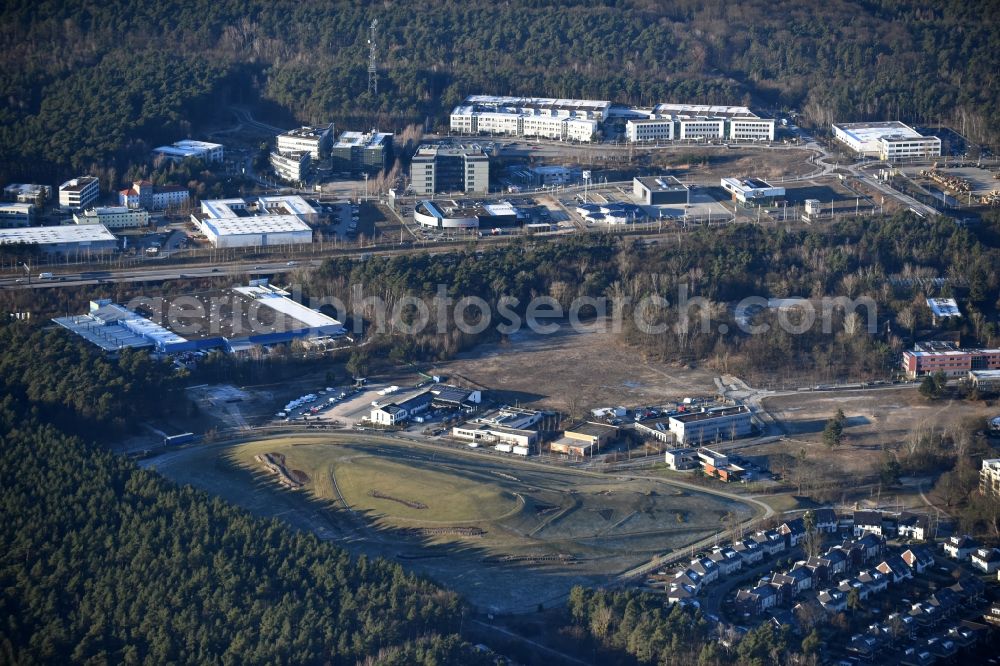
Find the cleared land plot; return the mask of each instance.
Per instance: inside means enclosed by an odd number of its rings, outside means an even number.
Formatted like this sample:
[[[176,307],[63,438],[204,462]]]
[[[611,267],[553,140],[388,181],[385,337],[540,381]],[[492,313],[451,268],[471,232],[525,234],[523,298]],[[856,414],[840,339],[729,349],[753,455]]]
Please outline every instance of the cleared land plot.
[[[401,443],[387,438],[346,435],[277,438],[239,445],[194,447],[144,462],[170,478],[214,492],[261,515],[275,516],[360,553],[391,558],[460,592],[479,607],[507,611],[527,610],[560,599],[574,584],[597,585],[658,553],[678,550],[723,528],[729,511],[748,519],[751,510],[740,502],[677,487],[656,479],[620,478],[519,463],[482,454],[469,454]],[[254,456],[268,453],[283,456],[287,469],[301,471],[308,480],[301,491],[285,490]]]
[[[461,354],[454,360],[437,366],[431,373],[467,379],[489,388],[491,398],[549,407],[576,413],[588,408],[616,405],[626,406],[655,405],[686,397],[716,395],[714,375],[711,370],[647,361],[640,350],[626,346],[618,341],[607,320],[583,324],[578,329],[564,324],[553,334],[536,333],[525,328],[509,337],[509,342],[485,344]]]
[[[915,387],[858,391],[816,392],[765,398],[761,404],[778,423],[788,440],[740,450],[741,455],[772,455],[782,453],[794,456],[803,448],[820,470],[820,477],[850,480],[860,475],[874,474],[881,460],[883,445],[891,449],[902,446],[913,431],[932,429],[941,432],[960,426],[970,419],[982,419],[995,414],[997,409],[983,404],[949,400],[929,401],[922,397]],[[842,446],[830,451],[822,442],[822,432],[826,422],[839,408],[843,410],[847,419]]]

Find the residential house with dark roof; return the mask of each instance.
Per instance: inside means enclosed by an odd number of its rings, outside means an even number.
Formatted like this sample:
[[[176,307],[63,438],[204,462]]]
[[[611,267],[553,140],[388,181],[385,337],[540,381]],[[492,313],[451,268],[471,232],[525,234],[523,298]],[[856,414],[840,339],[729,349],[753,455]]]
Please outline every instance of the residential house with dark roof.
[[[692,586],[685,584],[671,584],[667,592],[667,600],[671,603],[682,603],[694,599],[698,593]]]
[[[906,579],[912,578],[912,572],[899,555],[891,554],[876,566],[877,570],[889,577],[890,581],[894,584],[898,583]]]
[[[975,550],[980,547],[979,543],[967,535],[955,535],[950,537],[943,545],[944,552],[951,558],[961,561],[968,559]]]
[[[820,592],[817,597],[818,601],[823,608],[830,612],[839,612],[846,609],[847,599],[847,594],[837,588],[828,588]]]
[[[835,512],[832,508],[825,507],[813,510],[815,526],[818,532],[831,534],[836,532],[838,528],[838,518]]]
[[[801,561],[785,574],[776,574],[772,579],[772,584],[789,584],[793,588],[793,592],[797,594],[812,588],[813,578],[812,573]]]
[[[760,543],[752,539],[744,539],[733,543],[733,549],[740,557],[743,562],[743,566],[749,566],[760,562],[765,557],[765,552]]]
[[[907,613],[895,612],[886,617],[886,622],[891,629],[896,633],[898,637],[914,637],[917,627],[914,617]]]
[[[822,557],[828,569],[830,577],[843,573],[847,569],[847,565],[850,560],[850,556],[840,546],[835,546],[827,551]]]
[[[777,600],[777,592],[770,584],[763,584],[749,590],[741,590],[736,597],[736,604],[742,611],[755,615],[762,613],[775,605]]]
[[[853,542],[862,548],[862,558],[866,561],[871,561],[882,557],[885,549],[885,540],[883,537],[868,533]]]
[[[715,548],[712,553],[708,556],[717,566],[720,576],[729,576],[741,570],[743,561],[739,554],[731,547]]]
[[[939,589],[927,599],[927,602],[937,607],[945,617],[950,616],[962,609],[963,605],[961,597],[954,591],[948,588]]]
[[[936,657],[929,652],[925,647],[909,647],[905,648],[899,662],[900,666],[932,666],[936,661]]]
[[[814,583],[814,587],[824,583],[829,579],[829,572],[827,563],[819,556],[813,556],[804,562],[806,568],[810,569]]]
[[[986,588],[985,583],[977,577],[969,575],[963,578],[949,588],[959,594],[961,598],[971,603],[978,603],[984,599]]]
[[[837,584],[837,589],[846,595],[850,594],[852,590],[857,590],[858,595],[861,600],[866,600],[870,593],[869,588],[856,578],[852,577],[847,579],[842,580]]]
[[[783,536],[774,531],[759,531],[752,537],[762,548],[767,556],[774,556],[786,550],[786,542]]]
[[[979,548],[971,554],[970,559],[972,566],[982,571],[988,575],[1000,570],[1000,551],[996,548]]]
[[[785,522],[777,528],[778,533],[786,538],[789,547],[796,547],[807,535],[803,519],[797,518],[790,521]]]
[[[929,522],[926,515],[907,513],[904,512],[898,520],[897,527],[898,536],[922,541],[927,539]]]
[[[883,514],[878,511],[855,511],[853,515],[853,533],[856,538],[867,533],[875,534],[879,536],[883,536]]]
[[[856,654],[860,658],[866,661],[872,661],[883,647],[878,637],[868,634],[855,634],[851,638],[846,647],[847,651]]]
[[[862,571],[858,574],[857,578],[870,592],[875,594],[883,592],[888,587],[889,577],[876,569],[868,569]]]
[[[679,585],[677,586],[686,585],[695,590],[695,593],[700,593],[703,586],[702,578],[700,574],[690,569],[686,569],[678,572],[670,582],[670,586]]]
[[[953,640],[939,636],[935,636],[927,639],[926,648],[936,657],[940,660],[949,660],[957,654],[958,647]]]
[[[719,568],[717,564],[707,557],[692,560],[689,566],[689,570],[693,571],[701,575],[703,585],[711,584],[717,580],[719,576]]]
[[[933,565],[935,560],[932,553],[926,546],[916,545],[909,548],[900,555],[903,560],[911,569],[917,573],[923,573],[928,567]]]

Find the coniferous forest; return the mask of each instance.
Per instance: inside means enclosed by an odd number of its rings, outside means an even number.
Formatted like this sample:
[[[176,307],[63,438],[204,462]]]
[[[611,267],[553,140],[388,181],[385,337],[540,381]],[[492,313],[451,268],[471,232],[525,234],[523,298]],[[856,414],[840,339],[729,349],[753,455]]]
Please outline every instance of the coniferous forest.
[[[232,122],[228,105],[250,103],[273,109],[276,122],[329,122],[394,130],[415,122],[432,128],[445,126],[448,110],[468,94],[482,93],[595,98],[637,104],[663,102],[749,104],[804,113],[803,121],[823,127],[834,121],[893,119],[928,125],[949,122],[975,141],[995,141],[1000,111],[995,54],[1000,50],[1000,28],[995,1],[839,0],[817,4],[784,0],[651,2],[647,0],[564,1],[380,3],[263,1],[126,3],[40,2],[13,0],[0,9],[0,93],[0,173],[17,174],[28,158],[34,173],[48,169],[56,175],[93,164],[124,166],[155,144],[188,136],[208,121]],[[379,96],[367,93],[367,28],[373,18],[379,19]]]
[[[63,333],[31,330],[23,322],[0,325],[0,492],[0,544],[0,663],[179,663],[317,663],[352,664],[369,657],[386,664],[481,663],[482,657],[456,635],[464,608],[456,595],[410,575],[395,563],[351,557],[343,550],[273,521],[264,521],[200,491],[178,487],[93,443],[90,438],[120,426],[120,413],[141,420],[168,399],[169,381],[144,352],[123,355],[118,362],[102,360]]]

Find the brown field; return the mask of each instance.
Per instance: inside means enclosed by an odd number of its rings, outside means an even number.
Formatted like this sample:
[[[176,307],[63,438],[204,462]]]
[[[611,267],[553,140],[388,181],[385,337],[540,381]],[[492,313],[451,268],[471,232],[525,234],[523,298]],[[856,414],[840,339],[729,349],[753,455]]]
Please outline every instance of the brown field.
[[[598,322],[581,327],[579,332],[566,325],[552,335],[537,334],[526,330],[513,335],[508,342],[482,345],[434,368],[433,372],[473,381],[490,389],[492,398],[558,409],[572,413],[595,407],[614,405],[634,406],[659,404],[682,397],[715,395],[714,373],[709,369],[674,366],[643,358],[642,351],[620,344],[608,325]]]

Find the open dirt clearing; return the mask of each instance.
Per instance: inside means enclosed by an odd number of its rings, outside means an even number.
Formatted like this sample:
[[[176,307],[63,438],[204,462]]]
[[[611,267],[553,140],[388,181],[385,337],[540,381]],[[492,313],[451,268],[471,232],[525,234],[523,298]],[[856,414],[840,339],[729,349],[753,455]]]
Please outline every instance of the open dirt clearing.
[[[359,553],[390,558],[457,591],[483,610],[524,611],[561,599],[574,584],[597,585],[658,553],[678,550],[723,528],[729,511],[748,519],[751,509],[739,502],[685,489],[658,480],[618,478],[528,464],[482,453],[470,454],[402,443],[388,439],[345,434],[278,438],[238,445],[208,445],[171,452],[142,463],[180,483],[189,483],[243,506],[259,515],[278,518]],[[302,471],[308,480],[302,490],[285,490],[254,456],[267,453],[281,455],[288,470]]]
[[[715,395],[714,372],[699,368],[693,369],[646,360],[640,350],[619,344],[609,322],[602,321],[584,324],[577,330],[568,325],[562,325],[556,333],[546,335],[524,330],[513,335],[508,342],[481,345],[434,369],[433,373],[456,375],[491,389],[491,397],[499,396],[510,402],[517,401],[572,412],[614,404],[627,406],[654,405],[686,397]]]

